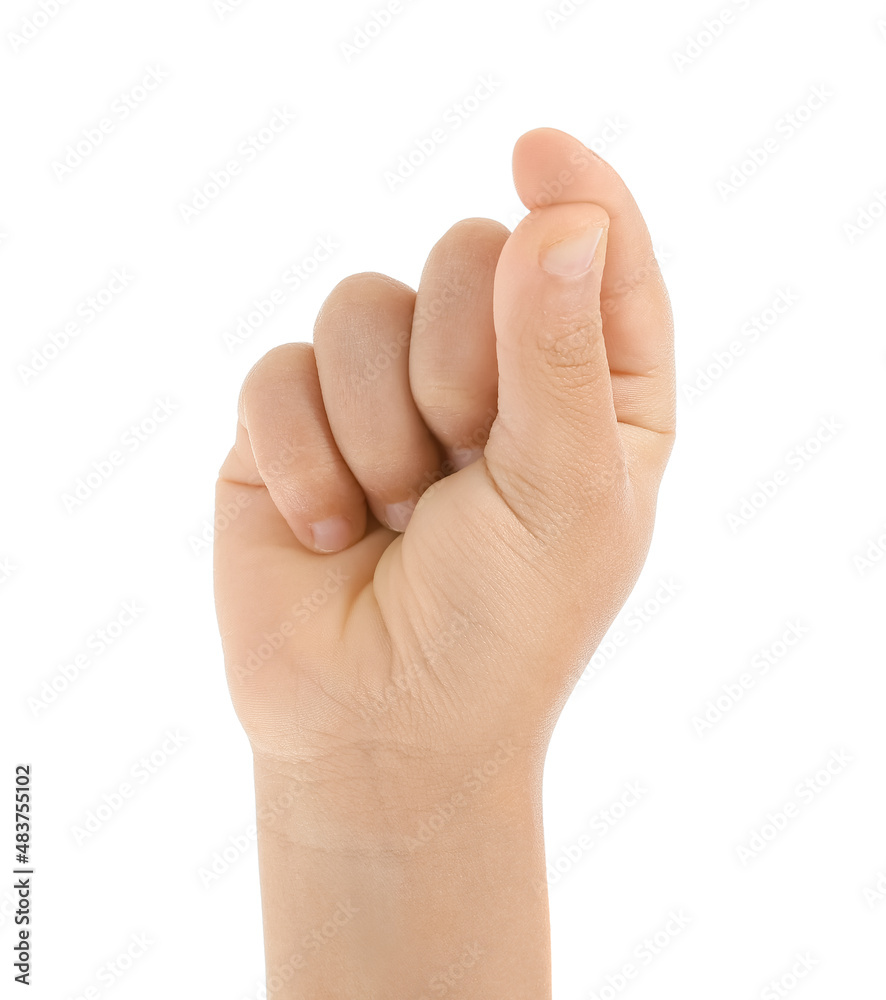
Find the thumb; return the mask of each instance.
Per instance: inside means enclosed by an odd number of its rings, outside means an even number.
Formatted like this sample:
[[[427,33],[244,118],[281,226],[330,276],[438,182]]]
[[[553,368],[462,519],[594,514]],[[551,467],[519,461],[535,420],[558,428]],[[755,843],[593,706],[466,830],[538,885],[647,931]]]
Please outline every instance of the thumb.
[[[585,202],[552,205],[531,211],[519,224],[502,249],[495,274],[493,304],[499,372],[498,415],[485,450],[487,466],[505,500],[533,533],[547,534],[553,520],[594,518],[594,501],[627,486],[626,465],[616,417],[601,318],[600,294],[609,223],[607,212],[597,205]]]

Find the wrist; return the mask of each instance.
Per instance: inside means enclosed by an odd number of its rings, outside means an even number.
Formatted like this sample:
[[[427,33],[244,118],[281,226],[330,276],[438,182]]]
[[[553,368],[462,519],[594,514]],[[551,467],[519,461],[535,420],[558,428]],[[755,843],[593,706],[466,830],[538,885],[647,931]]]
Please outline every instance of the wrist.
[[[460,836],[476,836],[480,830],[493,839],[505,818],[540,810],[543,755],[510,739],[502,739],[473,753],[433,754],[376,748],[351,749],[301,763],[257,754],[254,758],[258,833],[295,845],[368,854],[377,853],[408,858],[435,842],[438,849]]]
[[[395,995],[412,1000],[438,995],[450,976],[465,1000],[494,995],[519,1000],[546,1000],[550,995],[550,950],[541,805],[541,765],[536,756],[506,741],[473,756],[423,758],[374,755],[374,769],[327,761],[307,767],[265,758],[255,760],[259,854],[269,994],[275,1000],[348,996],[353,1000],[379,1000]]]

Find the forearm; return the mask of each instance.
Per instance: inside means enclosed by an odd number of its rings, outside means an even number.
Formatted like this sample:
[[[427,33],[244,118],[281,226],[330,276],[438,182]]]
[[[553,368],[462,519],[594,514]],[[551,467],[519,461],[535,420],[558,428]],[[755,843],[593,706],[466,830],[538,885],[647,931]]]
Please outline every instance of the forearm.
[[[429,1000],[452,993],[462,1000],[547,1000],[550,996],[550,941],[541,809],[541,761],[504,743],[470,761],[432,765],[419,760],[366,772],[345,765],[340,773],[312,773],[308,779],[288,766],[256,760],[255,767],[261,885],[269,997],[273,1000],[391,1000]]]

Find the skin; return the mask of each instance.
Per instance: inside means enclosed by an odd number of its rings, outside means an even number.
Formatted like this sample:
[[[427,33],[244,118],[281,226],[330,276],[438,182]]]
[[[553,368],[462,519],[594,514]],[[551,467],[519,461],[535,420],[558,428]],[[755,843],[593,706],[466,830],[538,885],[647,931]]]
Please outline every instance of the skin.
[[[550,998],[550,953],[540,782],[547,745],[563,704],[637,579],[650,543],[658,488],[674,439],[675,388],[671,310],[643,217],[617,172],[577,140],[554,129],[536,129],[518,139],[513,157],[514,184],[529,213],[512,233],[494,220],[468,219],[453,226],[431,250],[417,291],[378,273],[353,275],[336,286],[319,312],[312,341],[273,348],[249,373],[241,391],[236,442],[220,470],[215,558],[216,599],[230,693],[253,750],[269,996],[276,998],[440,997],[440,983],[461,998]],[[595,251],[587,230],[602,229]]]

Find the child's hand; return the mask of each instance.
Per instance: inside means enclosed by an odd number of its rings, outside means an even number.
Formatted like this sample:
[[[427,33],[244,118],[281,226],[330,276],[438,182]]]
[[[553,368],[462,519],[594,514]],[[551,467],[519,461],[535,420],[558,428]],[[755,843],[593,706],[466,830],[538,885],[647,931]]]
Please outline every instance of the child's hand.
[[[675,401],[671,311],[646,227],[631,194],[611,167],[566,133],[541,128],[521,137],[514,152],[515,187],[530,212],[511,234],[494,220],[466,219],[444,235],[428,257],[418,292],[375,272],[352,276],[335,287],[317,318],[313,344],[287,344],[270,351],[248,374],[241,395],[236,443],[221,469],[216,502],[226,524],[216,539],[216,593],[229,685],[257,759],[291,767],[313,780],[347,777],[389,765],[409,797],[421,768],[451,760],[458,770],[506,745],[540,761],[563,702],[636,581],[650,541],[657,490],[673,442]]]

